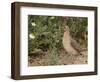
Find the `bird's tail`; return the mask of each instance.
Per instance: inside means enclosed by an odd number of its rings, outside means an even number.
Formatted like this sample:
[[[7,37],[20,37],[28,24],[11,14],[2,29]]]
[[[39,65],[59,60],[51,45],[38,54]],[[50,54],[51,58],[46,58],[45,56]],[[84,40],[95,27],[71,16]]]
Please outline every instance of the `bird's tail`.
[[[81,50],[83,51],[80,52],[80,55],[84,55],[82,56],[87,55],[88,51],[88,50],[89,49],[85,48]]]

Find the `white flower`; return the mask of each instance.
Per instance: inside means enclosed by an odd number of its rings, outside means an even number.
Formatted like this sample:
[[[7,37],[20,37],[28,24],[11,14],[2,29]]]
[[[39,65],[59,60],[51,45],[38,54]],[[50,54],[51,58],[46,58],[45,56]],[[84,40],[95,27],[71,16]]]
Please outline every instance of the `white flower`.
[[[34,22],[31,23],[32,26],[36,26],[36,23]]]
[[[34,39],[35,39],[35,36],[31,33],[30,35],[29,33],[29,38]]]
[[[56,17],[53,16],[49,19],[54,19]]]

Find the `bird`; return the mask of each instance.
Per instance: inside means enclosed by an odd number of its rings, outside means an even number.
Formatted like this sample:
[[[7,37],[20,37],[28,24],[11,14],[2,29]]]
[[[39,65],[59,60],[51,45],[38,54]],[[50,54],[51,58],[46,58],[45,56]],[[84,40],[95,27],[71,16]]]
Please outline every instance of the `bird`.
[[[62,40],[62,43],[64,48],[67,53],[75,55],[77,54],[81,54],[82,55],[81,51],[82,52],[87,50],[85,47],[84,49],[80,47],[79,43],[73,38],[72,37],[70,33],[69,25],[68,27],[67,24],[64,28],[64,32]]]

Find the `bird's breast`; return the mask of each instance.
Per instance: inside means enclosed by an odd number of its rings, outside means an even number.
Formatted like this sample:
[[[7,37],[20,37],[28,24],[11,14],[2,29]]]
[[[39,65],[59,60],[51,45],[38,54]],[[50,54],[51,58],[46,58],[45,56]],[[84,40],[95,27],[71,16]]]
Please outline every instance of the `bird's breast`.
[[[70,35],[69,35],[65,33],[64,32],[63,41],[62,41],[64,49],[69,53],[73,54],[77,54],[77,52],[71,45],[71,39]]]

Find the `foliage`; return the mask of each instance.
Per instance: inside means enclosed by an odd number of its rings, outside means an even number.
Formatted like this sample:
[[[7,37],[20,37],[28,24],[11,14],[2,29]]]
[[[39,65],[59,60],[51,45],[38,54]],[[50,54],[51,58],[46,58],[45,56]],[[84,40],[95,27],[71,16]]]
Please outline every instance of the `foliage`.
[[[68,25],[70,28],[71,33],[72,37],[73,37],[82,45],[86,45],[84,38],[82,38],[85,32],[86,34],[87,30],[87,18],[83,17],[85,18],[79,17],[69,17],[53,16],[41,16],[29,15],[28,18],[28,50],[29,54],[37,52],[48,51],[52,52],[51,53],[51,54],[55,54],[57,55],[59,50],[62,49],[63,49],[62,43],[62,39],[64,31],[63,30],[65,25]]]

